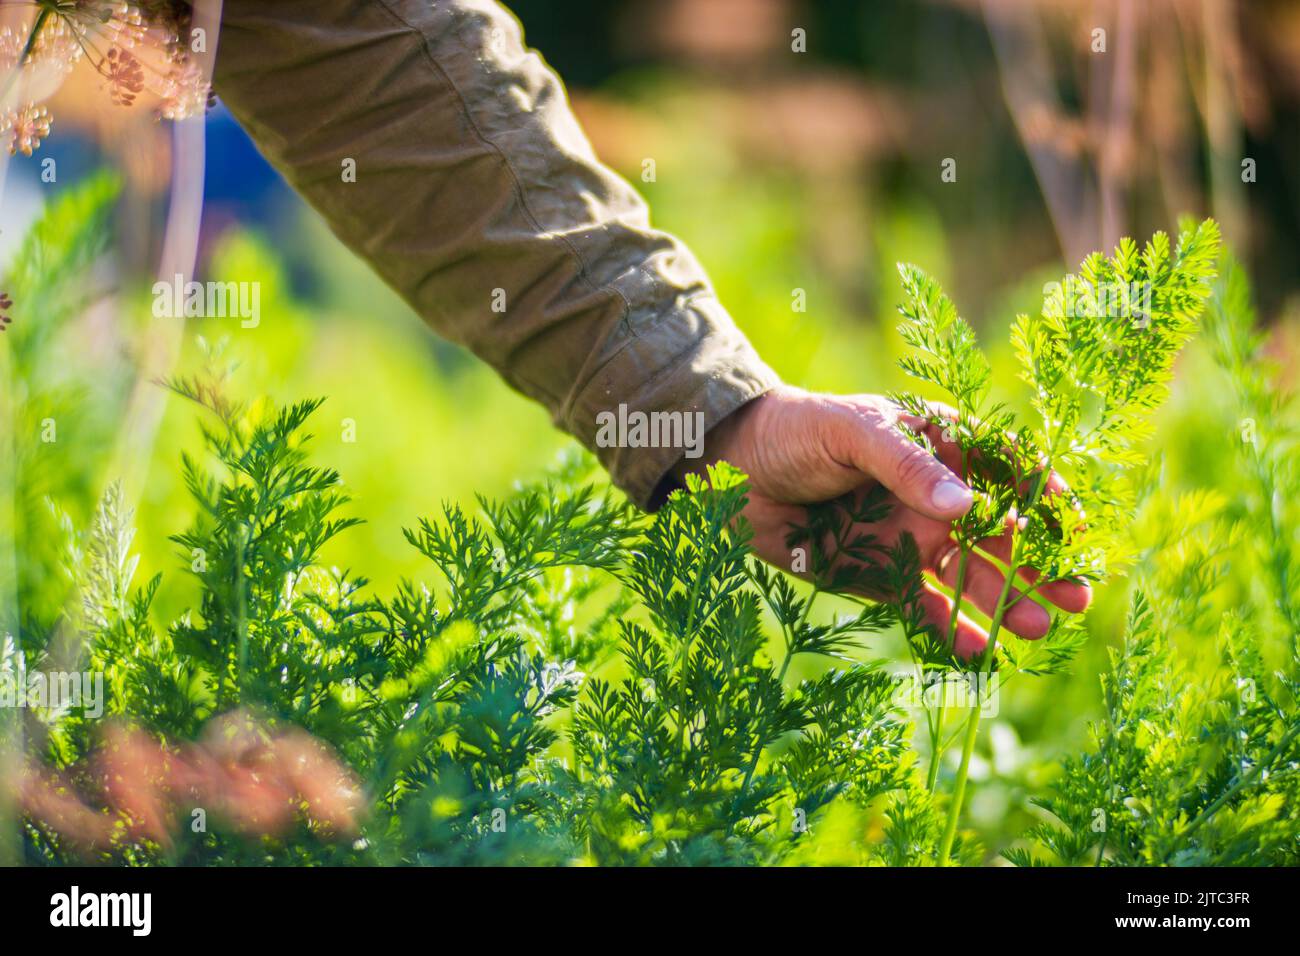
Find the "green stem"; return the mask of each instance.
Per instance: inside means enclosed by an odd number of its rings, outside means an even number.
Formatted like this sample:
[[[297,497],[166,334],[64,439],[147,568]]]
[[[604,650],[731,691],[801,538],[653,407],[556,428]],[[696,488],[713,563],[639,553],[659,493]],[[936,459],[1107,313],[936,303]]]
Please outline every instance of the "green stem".
[[[937,783],[939,767],[945,749],[941,740],[946,711],[946,682],[941,691],[941,697],[935,723],[931,724],[931,756],[927,779],[927,787],[932,793]],[[954,589],[953,606],[947,633],[947,643],[949,647],[955,647],[956,630],[962,603],[962,597],[969,559],[969,547],[963,542],[960,546],[958,569]]]
[[[1300,723],[1291,727],[1278,743],[1268,754],[1247,773],[1242,775],[1213,802],[1198,814],[1181,836],[1181,840],[1185,843],[1188,837],[1207,821],[1233,797],[1273,763],[1300,732]]]
[[[236,589],[236,622],[238,642],[237,664],[235,690],[240,704],[244,703],[245,672],[247,667],[249,635],[248,631],[249,623],[247,617],[247,597],[244,580],[244,566],[246,554],[245,542],[246,534],[242,524],[237,530],[237,549],[234,585]]]
[[[0,91],[0,102],[4,101],[8,96],[19,76],[22,68],[30,59],[38,35],[53,11],[48,7],[43,6],[37,16],[19,58],[5,84],[3,91]]]
[[[786,650],[777,677],[777,684],[783,687],[787,672],[794,655],[793,648],[795,635],[807,620],[813,602],[819,592],[818,586],[814,585],[802,612],[799,620],[786,638]],[[750,786],[763,750],[763,744],[761,740],[756,743],[754,752],[745,774],[739,791],[733,804],[730,827],[734,827],[738,810]]]
[[[685,764],[686,750],[685,731],[688,688],[686,678],[686,672],[689,661],[689,650],[693,639],[700,588],[705,574],[700,574],[693,582],[688,604],[688,614],[686,626],[681,636],[681,648],[678,655],[678,678],[680,691],[678,695],[678,748]]]
[[[939,707],[933,721],[930,725],[931,751],[930,761],[927,774],[927,788],[930,792],[934,792],[937,782],[942,753],[947,749],[942,744],[943,727],[946,714],[946,682],[941,691],[941,699]]]
[[[730,826],[733,827],[737,821],[737,814],[750,786],[763,750],[763,744],[760,739],[755,745],[754,752],[745,773],[741,786],[733,803]],[[778,684],[782,684],[793,655],[787,650],[777,678]]]
[[[960,762],[948,815],[939,848],[937,866],[947,865],[963,803],[971,758],[978,733],[981,713],[980,700],[992,668],[992,663],[996,655],[997,640],[1011,589],[1019,567],[1020,541],[1018,537],[1011,562],[990,628],[989,638],[980,672],[980,680],[976,686],[976,702],[971,708]]]
[[[963,803],[970,761],[978,732],[980,717],[979,699],[983,693],[996,656],[997,642],[1003,618],[1010,606],[1009,599],[1016,578],[1020,569],[1023,551],[1023,538],[1014,531],[1014,542],[1003,585],[991,623],[988,643],[985,650],[980,671],[981,678],[976,688],[977,700],[970,713],[962,755],[952,799],[940,844],[937,862],[939,866],[947,865]],[[1051,472],[1050,466],[1055,452],[1055,442],[1052,442],[1052,450],[1043,463],[1025,510],[1032,509],[1042,495]]]
[[[978,704],[971,709],[954,789],[938,852],[937,865],[942,867],[947,865],[954,840],[958,821],[964,798],[970,762],[979,727],[980,709]]]
[[[927,779],[927,789],[933,793],[937,784],[940,763],[947,747],[942,740],[943,730],[946,714],[946,680],[942,686],[939,705],[933,719],[927,714],[927,723],[930,729],[931,756]],[[964,587],[970,552],[970,545],[962,539],[959,543],[959,561],[953,593],[952,609],[946,636],[947,646],[955,651],[957,626],[963,601]],[[968,449],[962,449],[962,478],[968,478],[970,471],[970,453]],[[922,694],[924,695],[924,683],[922,683]]]

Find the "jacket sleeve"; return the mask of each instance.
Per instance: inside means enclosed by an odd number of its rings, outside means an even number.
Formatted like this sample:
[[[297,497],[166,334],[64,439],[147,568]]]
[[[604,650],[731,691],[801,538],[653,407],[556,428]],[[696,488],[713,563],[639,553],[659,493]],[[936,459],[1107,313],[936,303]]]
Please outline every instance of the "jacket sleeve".
[[[684,412],[709,428],[777,382],[717,300],[699,263],[676,238],[651,229],[647,207],[631,187],[597,161],[569,106],[561,83],[536,54],[525,50],[520,24],[493,0],[225,0],[215,76],[215,90],[275,167],[323,215],[336,235],[365,260],[440,334],[471,349],[517,389],[548,407],[555,422],[595,452],[614,480],[641,507],[653,506],[666,474],[684,454],[679,447],[623,447],[598,438],[601,413]]]

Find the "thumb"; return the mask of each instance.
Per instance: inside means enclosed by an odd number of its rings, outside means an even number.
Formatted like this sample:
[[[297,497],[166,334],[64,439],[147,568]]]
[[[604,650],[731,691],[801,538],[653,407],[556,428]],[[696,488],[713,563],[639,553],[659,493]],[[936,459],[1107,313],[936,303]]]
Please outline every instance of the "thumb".
[[[908,507],[930,518],[947,521],[957,518],[968,511],[973,501],[972,492],[962,480],[927,450],[916,444],[899,431],[896,418],[874,409],[858,409],[848,418],[842,446],[848,463],[856,469],[880,482],[892,492]]]

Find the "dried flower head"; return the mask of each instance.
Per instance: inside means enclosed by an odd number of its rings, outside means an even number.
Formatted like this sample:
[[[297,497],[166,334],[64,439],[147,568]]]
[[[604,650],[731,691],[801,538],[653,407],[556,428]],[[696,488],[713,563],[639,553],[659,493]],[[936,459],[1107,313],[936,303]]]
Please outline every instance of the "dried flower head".
[[[213,95],[209,84],[205,82],[202,70],[198,63],[188,58],[173,64],[163,80],[161,91],[161,101],[158,108],[159,118],[177,120],[198,114],[211,107]]]
[[[10,110],[0,121],[0,134],[7,135],[9,140],[8,147],[11,155],[21,153],[29,157],[50,133],[52,118],[48,110],[33,103],[29,103],[18,109]]]
[[[7,292],[0,292],[0,332],[7,331],[7,326],[12,323],[12,318],[7,314],[14,302]]]
[[[145,87],[145,76],[144,69],[139,59],[129,51],[115,47],[108,51],[103,72],[109,87],[112,101],[115,105],[130,106]]]
[[[10,27],[6,26],[0,29],[0,70],[7,71],[17,67],[24,47],[24,38],[16,33]]]
[[[158,99],[157,118],[177,120],[201,113],[214,103],[210,87],[184,38],[189,34],[190,12],[187,5],[169,0],[51,0],[37,4],[36,18],[25,32],[0,27],[0,73],[7,73],[2,92],[7,92],[24,71],[37,68],[68,73],[84,60],[103,77],[112,104],[130,108],[146,91]],[[9,135],[9,152],[30,154],[49,133],[50,117],[48,111],[31,103],[0,118],[0,134]]]
[[[51,18],[34,37],[31,55],[33,62],[51,65],[64,74],[70,73],[83,58],[85,52],[76,34],[67,21],[59,18]],[[22,40],[18,38],[18,50],[20,55],[24,44]],[[18,57],[12,62],[17,63]]]

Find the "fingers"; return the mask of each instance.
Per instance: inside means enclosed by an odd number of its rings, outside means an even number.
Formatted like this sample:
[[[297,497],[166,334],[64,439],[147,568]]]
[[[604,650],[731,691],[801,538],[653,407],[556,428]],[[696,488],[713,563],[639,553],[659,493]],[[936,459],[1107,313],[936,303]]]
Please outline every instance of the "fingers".
[[[51,771],[24,763],[19,765],[17,773],[8,778],[18,780],[18,806],[28,817],[54,830],[67,839],[85,847],[99,847],[109,845],[113,832],[113,820],[109,815],[99,813],[83,803],[69,782]]]
[[[144,732],[117,724],[110,724],[105,733],[104,744],[95,759],[104,792],[110,804],[123,815],[130,834],[150,838],[164,847],[172,846],[169,829],[170,805],[170,781],[174,768],[174,762],[169,754]]]
[[[968,554],[962,589],[964,594],[978,609],[991,618],[995,614],[1006,580],[1002,571],[988,559],[976,553]],[[1020,591],[1013,587],[1008,594],[1008,607],[1002,618],[1002,625],[1018,636],[1032,640],[1045,636],[1051,625],[1051,617],[1045,609],[1033,601],[1024,599]],[[937,571],[939,579],[950,588],[956,589],[959,564],[956,560],[941,561]]]
[[[21,765],[16,775],[19,806],[31,818],[53,828],[69,839],[95,847],[110,844],[115,821],[122,820],[131,836],[145,837],[165,847],[172,846],[172,827],[177,810],[191,799],[215,810],[233,831],[251,836],[280,833],[292,823],[304,803],[309,819],[335,833],[355,833],[365,798],[360,785],[326,746],[302,731],[264,732],[244,715],[236,714],[212,720],[201,743],[171,748],[142,732],[119,724],[109,724],[92,766],[110,813],[87,806],[66,782],[40,767]]]
[[[1069,613],[1081,613],[1087,609],[1092,599],[1092,589],[1084,583],[1061,580],[1042,584],[1037,590],[1047,601]],[[1002,535],[980,540],[977,544],[979,549],[1005,563],[1011,560],[1013,544],[1012,530],[1014,518],[1008,518],[1007,529]],[[1021,568],[1020,576],[1031,584],[1040,577],[1037,568]]]
[[[934,445],[939,458],[952,469],[963,475],[963,452],[949,423],[954,430],[960,420],[960,415],[956,409],[939,402],[926,402],[932,417],[923,418],[907,413],[900,416],[900,420],[910,428],[927,436]],[[1042,491],[1044,499],[1068,490],[1068,485],[1058,473],[1051,471]],[[1035,480],[1042,470],[1041,466],[1030,470],[1032,475],[1017,483],[1017,492],[1023,496],[1029,493]],[[1005,447],[1003,452],[1009,456],[1015,455],[1012,447]],[[1016,439],[1007,437],[1013,447],[1016,443]]]
[[[943,638],[947,638],[952,615],[953,603],[947,596],[927,582],[922,589],[920,602],[927,623],[931,624]],[[954,653],[964,660],[971,660],[983,653],[988,643],[988,636],[980,627],[963,614],[958,614],[953,644]]]
[[[318,741],[301,731],[292,731],[275,740],[275,748],[280,766],[284,769],[292,789],[304,800],[312,817],[340,833],[354,834],[358,831],[358,818],[362,812],[363,798],[359,785],[344,766]]]
[[[930,419],[923,419],[910,414],[902,414],[899,420],[911,430],[927,437],[932,444],[939,460],[962,480],[966,480],[965,455],[958,441],[955,429],[959,419],[958,412],[949,406],[935,402],[927,402],[934,416]]]
[[[927,450],[912,442],[897,429],[898,416],[884,411],[877,405],[851,403],[843,406],[848,413],[838,419],[832,437],[835,457],[887,487],[909,508],[935,520],[950,521],[964,514],[974,501],[971,491],[959,477]]]
[[[955,425],[960,421],[960,414],[955,408],[940,402],[928,401],[924,403],[932,415],[928,418],[923,418],[905,411],[901,412],[898,419],[914,431],[926,431],[933,438],[935,432],[941,432],[948,424]]]
[[[268,735],[245,714],[235,713],[212,723],[204,737],[204,747],[197,749],[211,766],[210,775],[219,783],[212,788],[222,795],[221,809],[237,828],[246,833],[276,833],[291,824],[297,803],[305,803],[310,817],[337,831],[354,832],[363,797],[351,775],[325,746],[304,732],[291,729]]]

